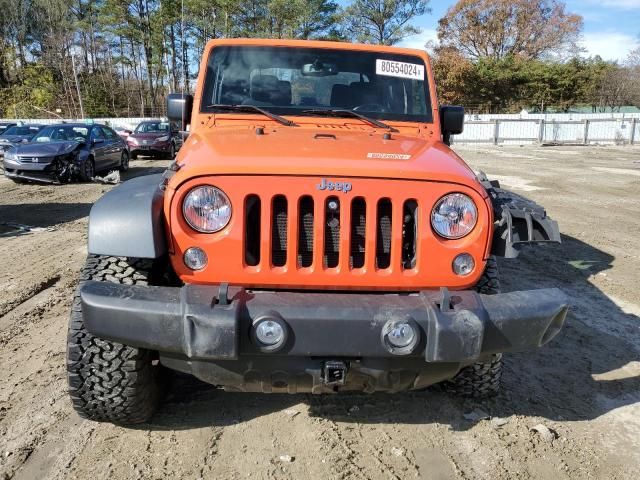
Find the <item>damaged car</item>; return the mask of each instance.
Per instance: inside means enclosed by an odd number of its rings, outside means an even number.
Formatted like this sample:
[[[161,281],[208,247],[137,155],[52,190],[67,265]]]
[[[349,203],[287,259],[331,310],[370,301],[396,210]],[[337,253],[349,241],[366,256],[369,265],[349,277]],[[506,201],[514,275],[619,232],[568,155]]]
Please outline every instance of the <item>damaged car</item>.
[[[129,168],[129,151],[125,142],[109,127],[103,125],[79,123],[75,124],[58,124],[45,127],[32,138],[31,142],[14,146],[5,152],[4,161],[5,176],[18,183],[28,181],[51,183],[64,183],[72,181],[89,181],[94,177],[96,172],[117,169],[124,172]]]
[[[15,145],[22,143],[27,143],[41,130],[46,126],[44,125],[34,124],[15,125],[8,128],[0,135],[0,156],[3,156],[5,152]]]

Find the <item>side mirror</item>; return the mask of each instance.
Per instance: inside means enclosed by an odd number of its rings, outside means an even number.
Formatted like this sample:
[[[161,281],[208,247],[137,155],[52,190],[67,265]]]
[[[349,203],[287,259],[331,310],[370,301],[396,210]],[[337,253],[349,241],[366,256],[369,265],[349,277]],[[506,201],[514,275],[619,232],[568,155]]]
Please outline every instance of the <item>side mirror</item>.
[[[463,132],[464,122],[464,107],[460,106],[442,106],[439,110],[441,126],[441,130],[443,137],[443,142],[448,145],[450,145],[450,141],[451,135],[459,134]]]
[[[182,131],[186,130],[186,126],[190,124],[193,105],[193,96],[189,94],[172,93],[167,96],[167,116],[169,121],[177,123]]]

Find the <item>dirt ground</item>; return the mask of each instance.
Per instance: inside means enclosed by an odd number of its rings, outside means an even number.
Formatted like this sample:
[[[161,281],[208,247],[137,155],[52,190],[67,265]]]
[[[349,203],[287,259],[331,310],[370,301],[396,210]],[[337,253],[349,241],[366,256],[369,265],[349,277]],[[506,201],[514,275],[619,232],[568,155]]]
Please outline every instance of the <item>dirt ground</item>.
[[[528,250],[517,260],[500,262],[504,290],[560,286],[569,296],[573,306],[565,330],[549,345],[535,352],[507,356],[503,393],[488,401],[478,402],[451,397],[436,391],[388,395],[295,396],[227,394],[183,376],[175,380],[163,407],[150,424],[132,429],[82,420],[72,411],[67,394],[64,362],[68,307],[85,254],[87,217],[92,203],[111,187],[95,184],[52,186],[16,185],[0,177],[0,479],[78,478],[83,479],[246,478],[517,479],[636,479],[640,468],[640,149],[628,147],[455,147],[473,167],[545,205],[550,215],[560,222],[564,244]],[[138,160],[126,178],[159,170],[167,162]],[[5,221],[37,227],[30,232],[17,232],[1,225]],[[532,428],[540,423],[552,430],[553,440],[546,440]]]

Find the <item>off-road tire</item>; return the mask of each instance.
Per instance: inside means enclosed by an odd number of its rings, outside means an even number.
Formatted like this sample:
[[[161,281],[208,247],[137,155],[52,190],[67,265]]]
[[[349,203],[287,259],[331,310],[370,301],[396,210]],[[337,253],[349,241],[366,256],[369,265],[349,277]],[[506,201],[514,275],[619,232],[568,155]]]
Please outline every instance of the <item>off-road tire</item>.
[[[475,287],[475,289],[478,293],[490,295],[498,294],[501,291],[497,261],[495,256],[490,256],[488,260],[483,274]]]
[[[452,380],[443,382],[442,386],[446,392],[466,397],[477,398],[486,398],[497,394],[500,388],[500,384],[502,372],[502,354],[494,354],[489,361],[475,363],[460,370]]]
[[[146,422],[154,414],[162,398],[165,388],[165,372],[159,364],[154,364],[154,352],[101,339],[89,333],[84,325],[79,289],[85,281],[94,280],[134,285],[146,285],[153,283],[154,267],[151,260],[89,255],[86,264],[81,273],[80,284],[74,296],[69,323],[67,354],[67,366],[69,390],[73,406],[80,416],[96,421],[105,421],[121,424],[133,424]]]
[[[443,389],[448,392],[466,397],[479,398],[485,398],[497,394],[499,390],[502,372],[502,354],[494,354],[488,361],[475,363],[461,369],[452,380],[442,382]],[[492,295],[500,293],[500,285],[498,268],[495,256],[491,256],[482,275],[475,288],[478,293]]]

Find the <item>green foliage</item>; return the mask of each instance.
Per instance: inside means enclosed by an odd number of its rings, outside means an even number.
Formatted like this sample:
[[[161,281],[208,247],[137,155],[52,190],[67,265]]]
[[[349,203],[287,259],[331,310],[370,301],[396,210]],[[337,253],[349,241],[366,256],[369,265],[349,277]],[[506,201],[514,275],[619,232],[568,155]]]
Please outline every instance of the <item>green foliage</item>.
[[[536,60],[531,60],[510,56],[500,59],[485,57],[475,62],[471,62],[453,51],[443,49],[436,55],[434,69],[441,99],[448,103],[459,103],[479,112],[515,112],[525,109],[530,111],[545,112],[551,107],[555,111],[565,112],[577,105],[590,105],[594,111],[602,108],[609,101],[602,96],[611,89],[603,88],[607,77],[618,68],[614,63],[606,62],[598,57],[587,59],[573,58],[565,62]]]
[[[363,43],[373,43],[385,45],[395,45],[408,36],[420,33],[420,30],[410,23],[414,18],[428,12],[429,0],[356,0],[344,10],[343,15],[344,27],[347,37]]]
[[[55,98],[56,86],[53,76],[49,70],[42,65],[27,65],[22,72],[22,80],[11,88],[0,90],[0,103],[3,107],[3,114],[8,117],[21,118],[19,117],[42,116],[51,106]]]

